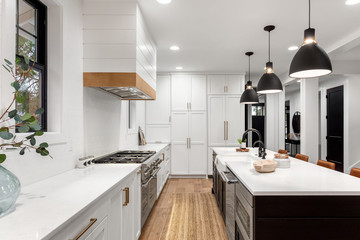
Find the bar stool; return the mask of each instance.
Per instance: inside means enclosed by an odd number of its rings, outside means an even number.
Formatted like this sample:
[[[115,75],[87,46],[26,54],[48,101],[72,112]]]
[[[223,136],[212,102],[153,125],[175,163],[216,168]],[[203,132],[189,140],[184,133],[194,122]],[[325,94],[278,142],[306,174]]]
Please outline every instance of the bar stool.
[[[360,169],[356,168],[352,168],[350,174],[352,176],[360,178]]]
[[[278,153],[283,154],[288,154],[288,151],[286,150],[280,149],[279,148]]]
[[[297,154],[296,154],[295,158],[303,161],[308,162],[309,157],[307,155]]]
[[[334,170],[335,170],[335,163],[333,163],[326,161],[322,160],[318,160],[317,165],[327,168]]]

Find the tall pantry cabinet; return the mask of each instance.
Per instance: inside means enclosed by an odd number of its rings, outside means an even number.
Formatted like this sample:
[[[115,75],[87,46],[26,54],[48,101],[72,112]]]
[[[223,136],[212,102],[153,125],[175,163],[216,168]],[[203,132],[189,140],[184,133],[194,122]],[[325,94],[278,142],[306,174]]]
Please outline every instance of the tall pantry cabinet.
[[[211,147],[234,147],[239,145],[237,139],[241,138],[245,130],[245,106],[240,103],[240,98],[245,86],[245,75],[209,75],[208,78],[208,146],[209,144],[208,153],[208,174],[212,175],[212,152]]]
[[[206,94],[207,78],[203,75],[173,75],[171,81],[171,104],[172,108],[171,121],[172,156],[171,163],[171,171],[172,175],[207,175],[207,103]]]

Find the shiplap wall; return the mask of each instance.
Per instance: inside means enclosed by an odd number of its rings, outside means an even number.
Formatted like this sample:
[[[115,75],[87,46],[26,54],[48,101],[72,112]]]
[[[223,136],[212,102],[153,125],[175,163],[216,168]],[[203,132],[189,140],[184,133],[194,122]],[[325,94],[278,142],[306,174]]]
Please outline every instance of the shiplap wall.
[[[83,27],[84,47],[83,45],[84,63],[84,72],[136,72],[151,86],[156,89],[156,47],[149,33],[136,0],[130,0],[126,1],[120,0],[113,1],[95,0],[84,0],[83,19],[84,23]]]

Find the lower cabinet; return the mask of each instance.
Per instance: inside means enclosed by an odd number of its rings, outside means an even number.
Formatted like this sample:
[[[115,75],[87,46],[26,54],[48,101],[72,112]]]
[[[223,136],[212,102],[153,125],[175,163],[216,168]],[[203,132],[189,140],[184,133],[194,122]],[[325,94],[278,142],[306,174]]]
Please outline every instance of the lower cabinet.
[[[157,196],[158,198],[170,174],[170,146],[168,146],[161,152],[162,156],[162,161],[160,165],[160,169],[158,173],[157,174]]]
[[[112,190],[103,197],[91,205],[86,210],[60,230],[56,235],[49,239],[56,240],[72,239],[77,240],[135,240],[139,238],[141,231],[141,175],[135,172],[124,179]]]

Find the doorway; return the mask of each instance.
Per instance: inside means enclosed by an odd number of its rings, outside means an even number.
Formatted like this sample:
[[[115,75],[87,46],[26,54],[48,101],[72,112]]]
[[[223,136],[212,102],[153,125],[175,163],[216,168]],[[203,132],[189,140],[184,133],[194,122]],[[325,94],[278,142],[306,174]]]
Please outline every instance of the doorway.
[[[260,132],[263,139],[261,140],[265,143],[265,103],[261,103],[255,104],[250,105],[246,107],[245,108],[245,127],[246,129],[253,128],[259,131]],[[254,143],[259,140],[257,134],[253,133],[249,133],[249,140],[250,140],[247,145],[252,147]],[[251,145],[250,143],[251,140]]]
[[[326,159],[327,161],[335,163],[337,171],[344,172],[344,86],[338,86],[338,87],[327,89],[327,96],[326,94],[327,102],[327,117],[326,115],[327,123],[327,134],[326,138],[327,142],[327,154]]]

